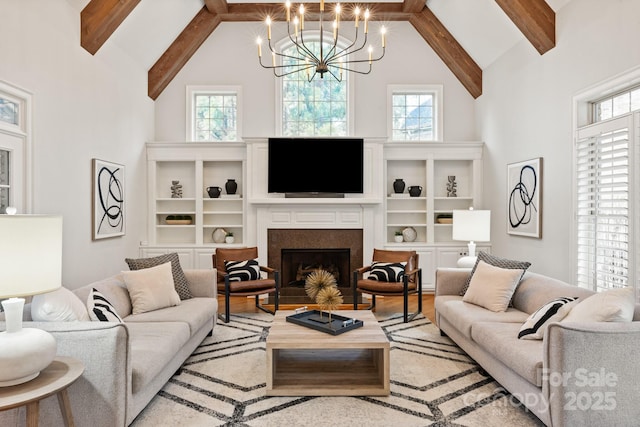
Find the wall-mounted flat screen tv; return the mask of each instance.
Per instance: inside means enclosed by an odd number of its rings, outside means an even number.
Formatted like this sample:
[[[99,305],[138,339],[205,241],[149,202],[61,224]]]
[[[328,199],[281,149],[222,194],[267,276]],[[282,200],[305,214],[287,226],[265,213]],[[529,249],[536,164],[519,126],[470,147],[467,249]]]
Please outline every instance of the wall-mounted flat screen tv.
[[[364,142],[362,138],[287,138],[276,137],[268,139],[268,193],[283,193],[290,197],[321,197],[325,196],[336,197],[349,193],[363,193],[363,154]]]

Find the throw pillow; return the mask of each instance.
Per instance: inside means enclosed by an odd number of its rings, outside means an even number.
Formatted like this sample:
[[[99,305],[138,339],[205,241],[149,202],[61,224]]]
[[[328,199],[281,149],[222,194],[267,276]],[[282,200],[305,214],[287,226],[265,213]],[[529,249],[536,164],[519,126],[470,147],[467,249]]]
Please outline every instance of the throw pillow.
[[[117,313],[115,309],[99,290],[93,288],[89,294],[87,302],[89,317],[94,321],[111,322],[117,322],[122,323],[123,321]]]
[[[62,287],[54,291],[34,296],[31,303],[31,316],[34,321],[89,321],[90,319],[87,309],[77,295],[67,288]]]
[[[517,285],[522,277],[524,270],[520,269],[507,269],[494,266],[480,260],[475,267],[475,271],[471,279],[468,290],[463,297],[463,301],[478,305],[495,312],[502,312],[506,310]]]
[[[465,295],[476,269],[479,262],[482,261],[491,265],[505,269],[511,269],[522,270],[522,275],[530,267],[531,263],[524,261],[513,260],[502,258],[489,254],[481,250],[478,254],[476,262],[465,285],[460,293],[461,296]]]
[[[404,280],[406,262],[399,262],[395,263],[385,262],[377,262],[373,261],[370,269],[368,279],[389,282],[399,282]]]
[[[582,322],[586,321],[599,322],[632,322],[635,308],[635,303],[634,290],[630,287],[612,289],[594,294],[586,298],[570,310],[566,317],[561,321],[566,322]]]
[[[257,260],[253,259],[252,260],[234,261],[225,261],[225,270],[229,276],[229,281],[241,281],[258,280],[260,277],[260,268]]]
[[[167,262],[158,266],[135,271],[122,271],[123,278],[131,299],[132,305],[132,314],[138,314],[172,306],[179,305],[181,300],[174,287],[171,263]]]
[[[125,258],[130,270],[138,270],[157,266],[171,261],[172,274],[175,288],[181,300],[189,299],[193,297],[190,290],[187,279],[180,264],[179,258],[177,253],[172,253],[168,254],[162,255],[156,257],[136,259]]]
[[[543,339],[545,333],[548,326],[551,322],[557,322],[563,319],[577,302],[578,298],[574,297],[561,297],[553,300],[545,304],[529,316],[518,332],[518,339]]]

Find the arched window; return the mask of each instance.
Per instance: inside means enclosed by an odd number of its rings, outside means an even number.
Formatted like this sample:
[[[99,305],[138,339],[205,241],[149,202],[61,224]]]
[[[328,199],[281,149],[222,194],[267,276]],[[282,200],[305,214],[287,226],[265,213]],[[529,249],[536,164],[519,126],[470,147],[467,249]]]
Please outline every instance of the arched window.
[[[342,73],[341,82],[328,73],[322,78],[317,74],[310,83],[308,78],[313,75],[313,71],[301,71],[286,75],[277,79],[279,99],[278,117],[279,133],[283,136],[347,136],[352,133],[350,76],[348,72]],[[295,45],[287,38],[279,44],[278,50],[285,55],[298,56]],[[305,44],[318,55],[320,45],[318,35],[312,40],[305,38]],[[332,40],[332,36],[325,36],[325,40]],[[292,61],[285,58],[283,65],[287,65],[287,61]],[[325,41],[325,49],[330,48]]]

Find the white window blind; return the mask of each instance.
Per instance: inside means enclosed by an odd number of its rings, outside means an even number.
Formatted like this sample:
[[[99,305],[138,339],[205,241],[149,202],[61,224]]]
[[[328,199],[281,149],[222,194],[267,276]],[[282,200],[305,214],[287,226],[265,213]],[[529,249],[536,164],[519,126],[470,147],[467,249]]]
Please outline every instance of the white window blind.
[[[629,201],[631,176],[630,160],[631,156],[631,134],[633,120],[632,115],[619,118],[579,129],[576,145],[576,215],[577,277],[578,285],[598,291],[618,287],[624,287],[629,285],[631,250],[629,245],[631,233],[631,206]]]

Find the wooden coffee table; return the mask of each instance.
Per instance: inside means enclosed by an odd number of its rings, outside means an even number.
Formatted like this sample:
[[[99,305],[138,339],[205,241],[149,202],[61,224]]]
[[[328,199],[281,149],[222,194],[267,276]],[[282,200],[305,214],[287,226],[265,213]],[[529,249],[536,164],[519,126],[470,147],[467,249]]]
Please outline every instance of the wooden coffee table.
[[[266,394],[270,396],[342,396],[389,395],[389,356],[390,344],[372,312],[367,310],[340,310],[333,313],[363,321],[363,326],[335,336],[286,321],[286,317],[295,312],[280,310],[276,313],[266,341],[267,363],[267,387]]]

